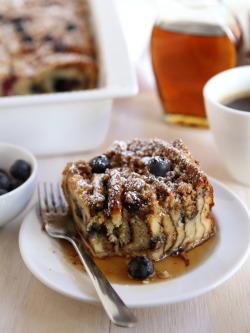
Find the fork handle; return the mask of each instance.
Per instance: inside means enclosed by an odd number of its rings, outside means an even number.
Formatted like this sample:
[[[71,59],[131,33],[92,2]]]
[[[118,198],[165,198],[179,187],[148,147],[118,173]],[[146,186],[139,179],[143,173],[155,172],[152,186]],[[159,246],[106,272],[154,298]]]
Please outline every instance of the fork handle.
[[[124,303],[110,284],[99,269],[93,260],[88,254],[79,239],[75,237],[71,237],[73,238],[68,239],[74,247],[78,254],[83,264],[93,283],[97,293],[103,306],[111,321],[115,324],[125,327],[134,327],[137,322],[137,320],[128,307]]]

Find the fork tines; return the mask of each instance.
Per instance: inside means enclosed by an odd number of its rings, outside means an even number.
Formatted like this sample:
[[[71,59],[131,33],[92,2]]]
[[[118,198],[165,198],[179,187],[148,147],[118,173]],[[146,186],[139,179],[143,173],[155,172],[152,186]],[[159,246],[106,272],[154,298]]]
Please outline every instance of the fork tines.
[[[43,213],[48,213],[50,214],[55,213],[59,213],[63,214],[67,213],[68,209],[67,204],[65,199],[60,185],[59,184],[47,183],[46,182],[42,184],[39,183],[38,186],[39,209],[40,216],[41,215],[45,214]]]

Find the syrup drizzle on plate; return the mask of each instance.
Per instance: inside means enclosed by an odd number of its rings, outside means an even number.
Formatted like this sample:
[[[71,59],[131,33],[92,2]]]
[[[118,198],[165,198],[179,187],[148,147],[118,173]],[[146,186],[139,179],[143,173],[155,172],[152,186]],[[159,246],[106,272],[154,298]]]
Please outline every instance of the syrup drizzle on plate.
[[[152,283],[165,281],[169,278],[174,278],[182,275],[194,269],[204,262],[212,253],[217,241],[216,233],[215,235],[202,244],[191,250],[186,254],[187,258],[186,260],[181,256],[171,256],[154,263],[155,270],[155,274],[151,277],[143,281],[145,282],[135,280],[129,277],[127,270],[128,264],[131,258],[117,257],[108,257],[103,259],[93,258],[98,267],[109,281],[109,282],[119,284],[131,284]],[[81,271],[86,273],[82,264],[73,246],[69,242],[61,240],[61,244],[62,250],[66,259]]]

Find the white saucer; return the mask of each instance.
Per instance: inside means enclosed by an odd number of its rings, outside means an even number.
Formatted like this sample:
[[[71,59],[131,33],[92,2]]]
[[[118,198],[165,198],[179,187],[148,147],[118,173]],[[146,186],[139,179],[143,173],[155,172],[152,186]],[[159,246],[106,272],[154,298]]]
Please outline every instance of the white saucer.
[[[162,282],[145,285],[125,285],[113,284],[114,288],[129,307],[148,307],[174,303],[192,298],[202,294],[218,286],[229,278],[242,266],[249,254],[250,250],[250,216],[246,207],[242,202],[233,192],[217,181],[210,179],[214,188],[215,200],[215,205],[213,213],[217,223],[218,230],[216,246],[206,260],[195,269],[179,277]],[[26,216],[21,227],[19,237],[19,245],[22,257],[29,270],[42,282],[49,287],[58,292],[67,296],[89,303],[99,303],[98,298],[87,275],[82,273],[70,263],[65,258],[56,239],[50,238],[45,232],[41,231],[41,225],[34,207]]]

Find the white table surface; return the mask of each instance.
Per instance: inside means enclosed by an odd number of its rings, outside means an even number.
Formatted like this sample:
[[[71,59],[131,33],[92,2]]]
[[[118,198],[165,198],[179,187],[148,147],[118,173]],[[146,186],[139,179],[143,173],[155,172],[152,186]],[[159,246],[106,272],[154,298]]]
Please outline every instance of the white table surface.
[[[37,194],[35,193],[29,205],[21,215],[9,224],[0,230],[0,333],[51,333],[58,332],[89,333],[96,332],[104,333],[109,332],[113,333],[124,332],[129,329],[117,327],[110,322],[101,306],[91,305],[65,297],[50,289],[33,276],[22,261],[18,246],[18,236],[20,226],[25,215],[37,200]],[[61,172],[67,162],[82,158],[88,158],[106,150],[113,140],[127,140],[136,137],[157,137],[170,141],[178,138],[182,138],[193,154],[201,163],[203,169],[210,175],[229,187],[250,207],[250,187],[245,187],[233,181],[225,170],[209,130],[177,127],[170,127],[163,122],[161,108],[157,96],[153,93],[142,93],[135,97],[114,102],[113,114],[108,136],[102,146],[95,151],[87,154],[56,156],[38,158],[39,168],[38,181],[56,181],[61,179]],[[203,295],[187,301],[167,306],[133,310],[139,321],[138,325],[129,332],[154,333],[198,333],[250,332],[250,257],[236,274],[223,284],[215,289]],[[232,239],[232,252],[235,245]]]

